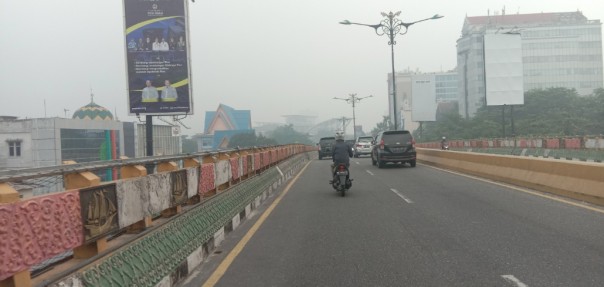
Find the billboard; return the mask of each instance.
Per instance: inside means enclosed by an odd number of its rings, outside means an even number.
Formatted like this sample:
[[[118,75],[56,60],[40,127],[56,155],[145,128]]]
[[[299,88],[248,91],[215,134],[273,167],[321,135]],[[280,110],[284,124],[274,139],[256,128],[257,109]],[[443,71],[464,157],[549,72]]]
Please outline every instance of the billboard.
[[[501,34],[484,34],[484,50],[486,103],[488,106],[501,105],[520,105],[524,104],[523,67],[521,38],[520,34],[512,34],[505,33]]]
[[[436,121],[436,108],[437,110],[436,96],[435,75],[431,74],[426,74],[424,75],[413,75],[412,78],[412,116],[411,114],[412,121],[418,122],[429,121]]]
[[[123,0],[125,25],[127,75],[129,114],[139,114],[163,115],[170,114],[193,114],[190,77],[187,0]]]

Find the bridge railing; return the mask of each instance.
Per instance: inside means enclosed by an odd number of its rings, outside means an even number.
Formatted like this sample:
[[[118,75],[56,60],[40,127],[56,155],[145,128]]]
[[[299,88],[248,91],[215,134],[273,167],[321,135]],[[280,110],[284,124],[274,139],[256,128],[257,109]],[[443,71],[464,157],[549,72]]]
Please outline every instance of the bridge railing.
[[[574,136],[572,137],[535,137],[499,138],[491,139],[449,140],[449,146],[451,150],[510,155],[517,155],[550,158],[589,161],[604,162],[604,136]],[[434,149],[440,149],[441,142],[426,142],[415,144],[419,147]]]
[[[108,241],[124,233],[138,233],[152,226],[155,220],[181,214],[183,207],[200,203],[242,182],[248,181],[289,158],[315,149],[315,146],[291,145],[238,149],[215,152],[118,160],[110,162],[79,163],[67,162],[62,166],[6,171],[0,172],[0,283],[16,286],[30,286],[32,272],[40,272],[34,267],[57,255],[73,252],[73,258],[80,259],[92,258],[107,250]],[[22,199],[18,190],[25,182],[58,176],[63,187],[61,191]],[[110,171],[116,180],[102,182],[98,174]],[[154,173],[148,174],[148,169]]]

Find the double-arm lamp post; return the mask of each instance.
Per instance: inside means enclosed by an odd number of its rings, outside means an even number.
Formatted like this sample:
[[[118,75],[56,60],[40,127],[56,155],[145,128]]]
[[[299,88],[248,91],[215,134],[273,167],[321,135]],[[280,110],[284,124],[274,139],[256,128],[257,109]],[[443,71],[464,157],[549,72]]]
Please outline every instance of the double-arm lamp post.
[[[388,45],[391,45],[392,65],[392,93],[394,131],[398,129],[398,123],[396,99],[396,83],[394,61],[394,53],[393,46],[396,45],[395,36],[398,34],[403,35],[407,33],[409,26],[424,21],[438,19],[444,17],[437,14],[429,18],[424,19],[408,23],[403,22],[396,17],[402,13],[399,11],[395,13],[391,12],[387,13],[381,12],[382,16],[386,18],[379,23],[374,25],[351,22],[347,20],[341,21],[340,24],[347,25],[356,25],[367,26],[375,29],[376,34],[380,36],[385,35],[389,37]]]
[[[374,96],[370,95],[365,97],[359,97],[355,94],[349,94],[348,98],[342,98],[334,97],[333,99],[341,100],[345,101],[350,104],[352,104],[353,112],[353,132],[354,140],[356,140],[356,129],[355,110],[355,105],[363,99],[368,98]]]

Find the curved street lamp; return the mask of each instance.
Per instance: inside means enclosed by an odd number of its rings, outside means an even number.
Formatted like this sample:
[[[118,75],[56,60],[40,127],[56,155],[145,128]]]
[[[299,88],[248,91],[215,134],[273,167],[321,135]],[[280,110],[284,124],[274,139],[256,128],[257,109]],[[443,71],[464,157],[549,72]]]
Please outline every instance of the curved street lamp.
[[[353,133],[354,139],[356,142],[356,129],[355,110],[355,104],[366,98],[372,97],[374,96],[370,95],[365,97],[359,97],[358,98],[356,94],[349,94],[348,98],[341,98],[335,97],[332,99],[343,100],[347,102],[347,103],[352,104],[353,112]]]
[[[403,35],[407,33],[409,26],[420,22],[442,18],[443,16],[436,14],[432,17],[408,23],[400,21],[397,17],[402,13],[399,11],[395,13],[391,12],[387,13],[382,12],[381,15],[386,18],[382,20],[379,24],[372,25],[352,22],[348,20],[341,21],[340,24],[347,25],[359,25],[373,28],[378,36],[388,35],[389,39],[388,45],[391,45],[392,71],[392,89],[393,103],[394,129],[397,130],[398,124],[396,97],[395,69],[394,66],[394,53],[393,46],[396,45],[395,36],[398,34]]]

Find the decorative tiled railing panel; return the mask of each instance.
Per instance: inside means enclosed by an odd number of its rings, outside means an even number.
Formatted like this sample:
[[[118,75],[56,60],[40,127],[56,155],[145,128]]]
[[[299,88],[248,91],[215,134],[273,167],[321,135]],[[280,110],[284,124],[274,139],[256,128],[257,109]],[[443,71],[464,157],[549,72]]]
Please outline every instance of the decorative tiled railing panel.
[[[207,163],[201,165],[201,174],[199,182],[199,194],[202,195],[215,188],[215,174],[214,163]]]
[[[228,161],[230,161],[231,173],[232,179],[234,180],[238,179],[241,175],[240,166],[240,158],[232,158]]]
[[[187,187],[188,193],[187,191],[188,197],[189,198],[190,198],[198,194],[199,190],[199,168],[188,168],[187,171],[187,182],[188,182]]]
[[[80,204],[79,190],[74,190],[31,199],[20,202],[0,205],[0,280],[6,279],[16,272],[26,269],[46,259],[59,254],[83,244],[84,240]]]
[[[218,186],[225,183],[228,183],[231,176],[231,173],[230,164],[229,160],[221,160],[217,162],[216,161],[215,166],[216,172],[215,185]]]

